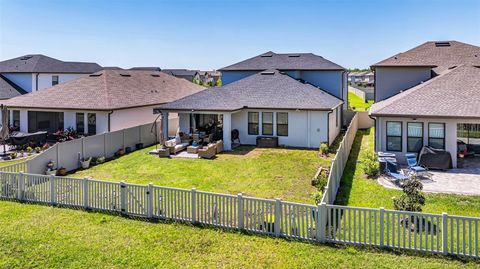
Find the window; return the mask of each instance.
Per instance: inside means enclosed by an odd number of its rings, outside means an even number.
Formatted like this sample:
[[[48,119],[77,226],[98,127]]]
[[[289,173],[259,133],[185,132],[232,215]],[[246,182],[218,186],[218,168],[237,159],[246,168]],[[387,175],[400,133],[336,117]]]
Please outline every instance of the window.
[[[408,122],[407,125],[407,151],[410,152],[419,152],[423,146],[423,123],[412,122]]]
[[[58,75],[54,75],[53,77],[52,75],[52,86],[54,86],[58,84],[59,84],[59,77]]]
[[[387,151],[396,151],[401,152],[402,150],[402,122],[387,122],[387,131],[386,129],[387,135],[386,139],[387,145]]]
[[[445,124],[443,123],[429,123],[429,133],[428,142],[429,146],[430,146],[437,149],[445,149]]]
[[[265,135],[273,135],[273,112],[263,112],[262,115],[262,134]]]
[[[16,128],[15,129],[20,127],[20,111],[16,110],[13,110],[12,113],[12,118],[13,122],[12,123],[12,127]]]
[[[96,133],[96,114],[94,113],[88,113],[88,134],[93,135],[97,134]]]
[[[78,134],[84,134],[85,132],[85,124],[84,113],[76,113],[76,130]]]
[[[288,136],[288,113],[284,112],[278,112],[276,122],[277,120],[277,136]]]
[[[248,112],[248,134],[251,135],[258,135],[259,133],[259,113],[257,112]]]

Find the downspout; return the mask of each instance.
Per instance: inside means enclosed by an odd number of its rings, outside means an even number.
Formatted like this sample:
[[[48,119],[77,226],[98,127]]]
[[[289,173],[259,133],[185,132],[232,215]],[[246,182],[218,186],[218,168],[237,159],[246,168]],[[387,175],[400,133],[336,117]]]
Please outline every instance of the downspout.
[[[330,126],[329,128],[330,122],[330,114],[333,113],[333,110],[332,110],[328,112],[327,115],[327,145],[330,146],[330,138],[329,134]]]
[[[35,91],[38,91],[38,81],[39,73],[36,73],[35,87]]]
[[[111,130],[111,114],[115,111],[111,110],[112,111],[108,112],[108,132],[112,131]]]
[[[372,117],[369,113],[368,115],[370,119],[371,118],[374,122],[374,133],[375,131],[374,136],[374,151],[377,151],[376,145],[377,143],[377,124],[376,126],[377,121],[376,117]]]

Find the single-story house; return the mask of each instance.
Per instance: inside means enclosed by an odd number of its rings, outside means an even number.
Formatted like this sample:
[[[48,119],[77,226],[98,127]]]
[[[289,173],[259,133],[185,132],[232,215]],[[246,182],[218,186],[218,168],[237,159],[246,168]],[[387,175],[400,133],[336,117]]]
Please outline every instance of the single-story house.
[[[201,91],[203,87],[187,81],[156,71],[108,70],[104,70],[55,86],[48,89],[23,95],[1,102],[9,107],[10,115],[10,124],[18,128],[22,132],[46,131],[53,133],[60,129],[71,127],[84,134],[94,134],[112,131],[153,122],[157,116],[152,113],[152,109],[161,105]],[[173,131],[175,132],[177,121],[175,113],[170,118]]]
[[[212,125],[223,138],[225,150],[230,150],[232,146],[232,133],[238,133],[238,143],[254,145],[258,136],[276,137],[280,145],[295,147],[318,148],[321,143],[331,144],[339,133],[341,126],[342,100],[311,84],[291,77],[286,73],[276,70],[265,70],[230,83],[221,87],[215,87],[207,89],[164,105],[157,106],[154,111],[167,116],[171,113],[178,113],[180,131],[191,134],[207,126],[211,129]]]
[[[376,82],[376,97],[378,101],[370,109],[369,113],[375,120],[375,147],[376,151],[392,152],[396,154],[398,160],[403,161],[405,153],[418,153],[424,145],[448,151],[452,157],[453,168],[460,163],[458,147],[460,143],[466,144],[470,150],[480,155],[480,47],[455,41],[427,42],[406,52],[398,54],[372,66],[375,70]]]
[[[82,62],[75,62],[63,61],[40,54],[31,54],[3,61],[0,62],[0,73],[3,77],[3,79],[8,79],[8,84],[13,84],[23,92],[33,92],[45,89],[61,83],[76,79],[85,75],[94,73],[102,70],[102,67],[96,63]]]

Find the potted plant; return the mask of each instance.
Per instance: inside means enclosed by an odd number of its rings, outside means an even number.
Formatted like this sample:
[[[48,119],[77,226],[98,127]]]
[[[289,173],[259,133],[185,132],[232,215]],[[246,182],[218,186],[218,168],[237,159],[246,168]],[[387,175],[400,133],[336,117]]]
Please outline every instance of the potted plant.
[[[46,175],[56,175],[57,171],[55,168],[55,163],[53,161],[49,161],[51,162],[47,163],[46,168]]]
[[[29,146],[26,148],[26,150],[28,155],[31,155],[32,151],[33,153],[33,148]]]
[[[60,167],[57,172],[57,176],[66,176],[67,172],[66,168],[62,167]]]
[[[42,150],[44,150],[44,151],[48,149],[50,146],[48,143],[46,143],[42,146]]]
[[[90,165],[92,158],[90,157],[86,159],[82,158],[80,161],[82,169],[88,169]]]
[[[10,153],[10,158],[12,159],[16,159],[17,155],[17,153],[18,152],[14,151]]]
[[[37,146],[36,148],[35,146],[35,151],[36,153],[40,153],[42,149],[41,147]]]
[[[99,164],[106,162],[105,161],[105,157],[104,156],[100,156],[96,158],[96,163]]]

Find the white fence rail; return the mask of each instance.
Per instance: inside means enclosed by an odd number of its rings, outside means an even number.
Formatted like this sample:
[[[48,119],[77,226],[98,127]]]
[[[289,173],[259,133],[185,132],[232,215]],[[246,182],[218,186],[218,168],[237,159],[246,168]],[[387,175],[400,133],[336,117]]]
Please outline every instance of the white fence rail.
[[[351,87],[348,87],[348,91],[351,92],[359,97],[360,97],[365,103],[367,99],[366,98],[366,93],[363,91],[357,88],[353,87],[349,86]]]
[[[358,128],[358,114],[355,114],[352,119],[346,132],[337,150],[335,157],[332,161],[328,178],[328,181],[321,201],[328,204],[333,204],[335,200],[336,196],[338,190],[345,166],[347,162]]]
[[[434,214],[351,207],[322,204],[318,206],[250,197],[246,197],[241,194],[233,195],[155,186],[151,184],[147,185],[130,184],[123,182],[110,182],[97,180],[48,176],[31,174],[0,172],[0,198],[6,199],[65,206],[110,212],[117,212],[125,215],[197,223],[231,229],[245,230],[255,233],[312,241],[365,245],[467,256],[479,258],[479,244],[478,233],[480,218],[465,217]]]

